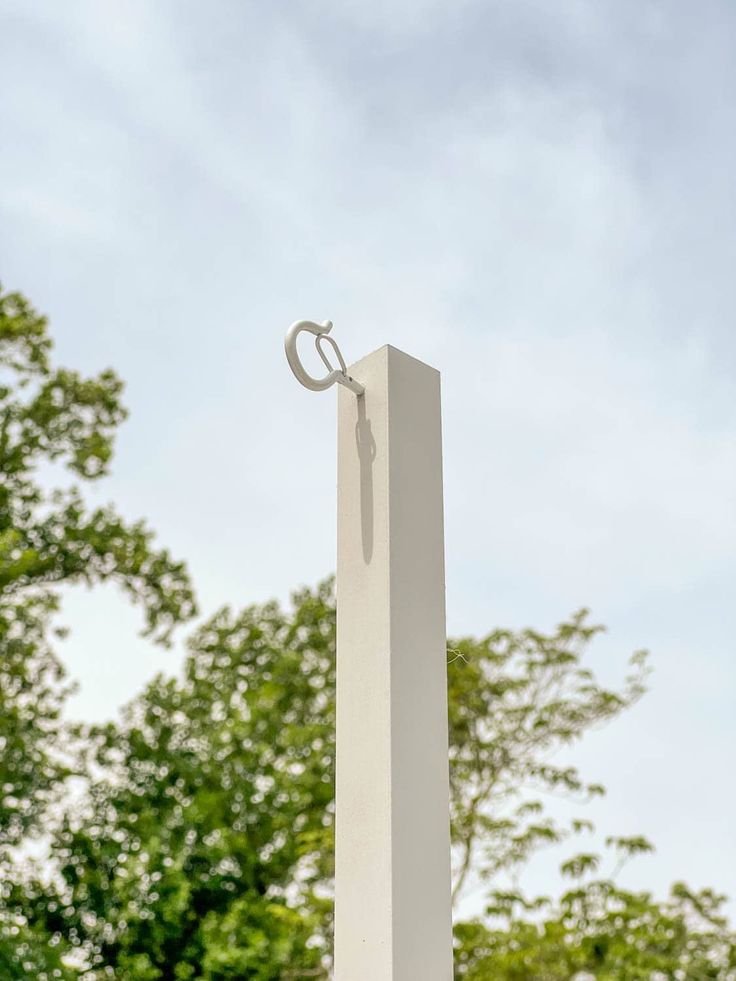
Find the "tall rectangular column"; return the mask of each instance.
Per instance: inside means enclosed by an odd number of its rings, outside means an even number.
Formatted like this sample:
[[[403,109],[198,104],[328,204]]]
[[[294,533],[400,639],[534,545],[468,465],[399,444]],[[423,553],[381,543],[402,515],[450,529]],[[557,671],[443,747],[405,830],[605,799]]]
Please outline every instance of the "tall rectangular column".
[[[337,705],[335,981],[452,981],[448,755],[440,380],[438,371],[387,345],[353,365],[348,372],[366,388],[361,398],[340,386],[338,418]]]

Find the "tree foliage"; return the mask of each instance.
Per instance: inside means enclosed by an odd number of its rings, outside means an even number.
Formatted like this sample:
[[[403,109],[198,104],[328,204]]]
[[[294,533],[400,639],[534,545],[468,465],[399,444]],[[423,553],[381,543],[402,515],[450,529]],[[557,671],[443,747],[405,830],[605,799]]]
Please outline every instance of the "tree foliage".
[[[76,484],[51,487],[55,464],[66,468],[77,480],[94,481],[108,473],[115,431],[126,415],[121,402],[122,384],[111,370],[90,378],[52,364],[48,324],[21,294],[0,291],[0,875],[0,901],[0,966],[11,960],[21,964],[19,977],[44,977],[45,963],[55,965],[59,956],[53,947],[40,953],[36,930],[28,925],[13,898],[17,890],[10,884],[17,875],[16,848],[41,831],[44,818],[71,773],[60,712],[69,689],[53,646],[59,597],[53,586],[114,580],[144,609],[145,631],[155,640],[166,643],[175,625],[194,614],[194,597],[184,566],[153,545],[153,535],[142,522],[129,524],[110,507],[88,509]],[[2,978],[16,976],[3,966]]]
[[[113,967],[115,978],[268,978],[322,974],[321,961],[326,953],[323,918],[330,906],[316,887],[330,877],[332,818],[334,607],[328,584],[313,593],[300,594],[295,615],[286,615],[275,603],[236,614],[224,609],[194,635],[181,681],[158,676],[127,710],[122,723],[92,730],[94,764],[106,777],[92,785],[86,810],[68,815],[54,840],[69,918],[89,964]]]
[[[330,581],[294,595],[292,611],[271,603],[235,613],[224,608],[193,635],[181,680],[159,676],[125,712],[122,722],[91,730],[92,768],[103,776],[91,785],[85,807],[68,813],[53,843],[63,884],[53,895],[61,916],[45,929],[66,929],[88,970],[84,979],[260,979],[329,977],[333,813],[335,602]],[[586,820],[558,827],[529,792],[542,786],[584,796],[601,791],[569,767],[552,767],[549,754],[620,712],[641,694],[646,669],[641,655],[635,655],[633,672],[618,693],[603,689],[582,665],[586,646],[598,632],[581,613],[549,634],[496,632],[481,640],[467,638],[449,643],[453,835],[458,883],[473,850],[472,868],[493,885],[485,920],[457,925],[457,978],[531,979],[584,977],[657,979],[663,977],[727,977],[733,946],[725,924],[717,918],[718,898],[677,892],[664,905],[601,880],[580,884],[557,904],[497,891],[498,880],[524,863],[534,849],[590,829]],[[597,856],[582,853],[564,863],[563,874],[583,879],[598,869]],[[643,837],[611,838],[609,845],[625,858],[650,848]],[[29,921],[42,922],[50,899],[47,892]],[[698,902],[704,911],[698,923],[690,915]],[[720,973],[702,974],[705,963]]]
[[[555,902],[542,899],[530,904],[519,895],[494,895],[487,911],[493,924],[481,921],[459,924],[456,929],[456,979],[464,981],[585,981],[592,978],[602,981],[668,981],[675,978],[684,981],[732,981],[736,976],[736,939],[721,911],[725,898],[705,889],[695,894],[680,882],[674,885],[666,902],[655,902],[649,893],[623,890],[610,880],[595,880],[579,884]]]
[[[0,449],[7,467],[0,513],[0,723],[5,752],[1,761],[0,848],[16,870],[0,888],[0,977],[12,981],[187,981],[324,979],[330,970],[334,799],[335,598],[331,580],[296,593],[289,608],[271,602],[237,612],[224,608],[193,632],[180,676],[158,675],[112,724],[86,727],[81,740],[65,743],[61,713],[66,687],[53,647],[57,583],[116,579],[143,607],[150,636],[163,642],[194,607],[184,568],[154,546],[146,526],[126,524],[111,507],[89,512],[77,488],[44,492],[35,471],[41,463],[58,460],[86,481],[108,471],[115,428],[123,420],[119,382],[110,371],[90,380],[50,367],[46,324],[19,295],[0,295],[0,349],[9,383],[1,390]],[[535,851],[591,830],[583,816],[563,826],[544,809],[545,792],[564,793],[583,803],[604,789],[558,761],[560,751],[631,706],[644,692],[648,670],[644,653],[638,652],[619,691],[603,687],[586,665],[586,650],[600,630],[582,610],[551,632],[497,630],[480,639],[468,637],[448,642],[452,826],[456,897],[476,878],[487,884],[488,905],[483,918],[456,926],[456,978],[469,980],[548,981],[591,978],[659,981],[663,978],[734,980],[734,938],[721,914],[721,897],[676,886],[664,903],[597,877],[600,859],[594,852],[573,853],[561,870],[577,882],[560,899],[527,899],[513,888],[503,889]],[[17,849],[46,822],[51,863],[18,856]],[[624,859],[650,848],[645,838],[611,838],[609,845]],[[71,797],[68,775],[77,775]]]
[[[0,468],[0,588],[4,600],[55,584],[115,580],[145,610],[146,632],[156,640],[167,642],[174,626],[194,613],[194,598],[183,564],[173,560],[167,551],[152,548],[153,535],[143,522],[128,524],[111,506],[89,510],[75,485],[46,491],[38,478],[39,467],[56,462],[87,482],[106,475],[112,454],[115,431],[127,414],[121,403],[122,383],[110,369],[88,379],[71,370],[51,366],[51,342],[45,317],[39,316],[20,293],[0,293]]]
[[[483,639],[466,638],[449,642],[449,691],[451,799],[456,860],[455,896],[460,894],[472,869],[488,880],[522,865],[537,848],[560,842],[565,836],[586,829],[586,822],[576,820],[566,829],[545,816],[541,795],[549,791],[571,795],[583,801],[603,793],[601,785],[584,780],[575,768],[554,764],[555,753],[593,728],[608,721],[638,700],[644,692],[647,673],[646,654],[640,650],[631,657],[631,671],[619,692],[603,688],[583,661],[586,647],[603,628],[589,623],[587,611],[582,610],[547,635],[533,630],[495,630]]]
[[[92,730],[93,768],[105,776],[91,786],[86,808],[68,814],[54,841],[64,887],[53,898],[64,918],[46,925],[75,939],[91,977],[150,978],[325,977],[329,962],[334,740],[335,603],[330,582],[296,594],[292,613],[272,603],[236,614],[224,609],[193,636],[182,680],[158,677],[127,710],[122,723]],[[494,873],[518,865],[539,843],[559,841],[565,831],[544,817],[540,802],[516,804],[524,784],[539,782],[576,791],[589,789],[574,770],[550,768],[548,752],[615,713],[641,693],[640,673],[618,695],[602,690],[579,666],[585,644],[596,633],[580,615],[549,636],[527,632],[450,643],[454,837],[461,877],[468,852],[492,832],[496,850]],[[41,893],[34,918],[42,918],[51,898]],[[481,724],[493,699],[493,729]],[[468,712],[472,691],[481,719]]]

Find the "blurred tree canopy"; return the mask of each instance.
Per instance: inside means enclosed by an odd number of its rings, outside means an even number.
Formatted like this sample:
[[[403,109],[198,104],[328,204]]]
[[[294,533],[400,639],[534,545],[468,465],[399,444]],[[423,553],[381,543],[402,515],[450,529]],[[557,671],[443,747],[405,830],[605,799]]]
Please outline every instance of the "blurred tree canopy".
[[[194,615],[194,597],[185,567],[153,544],[153,535],[143,522],[129,524],[111,507],[88,509],[75,482],[51,488],[55,463],[83,482],[99,479],[108,471],[115,431],[126,415],[121,402],[122,384],[111,370],[90,378],[52,364],[48,324],[22,295],[0,291],[0,900],[0,978],[43,977],[44,958],[55,965],[59,957],[53,949],[39,961],[12,967],[24,948],[14,938],[34,934],[10,901],[18,886],[10,872],[18,846],[44,829],[52,805],[77,767],[65,749],[65,734],[60,715],[67,689],[63,668],[52,648],[59,597],[54,586],[115,580],[143,608],[146,634],[165,644],[176,624]]]
[[[127,525],[109,508],[89,513],[77,488],[45,492],[34,472],[43,461],[61,460],[82,480],[96,479],[108,469],[115,429],[123,419],[119,380],[109,371],[92,380],[50,367],[47,325],[18,294],[0,294],[0,353],[7,385],[0,390],[0,451],[5,465],[0,492],[0,736],[3,751],[0,808],[0,978],[75,981],[184,981],[328,979],[330,969],[334,798],[335,599],[331,580],[296,593],[288,610],[275,603],[218,612],[193,633],[180,677],[157,676],[113,724],[66,727],[60,714],[67,689],[54,649],[55,583],[116,579],[144,609],[147,632],[162,643],[195,609],[185,568],[155,546],[144,524]],[[648,670],[644,652],[636,652],[620,690],[605,689],[585,665],[586,650],[600,629],[583,610],[551,632],[495,630],[484,638],[462,638],[448,642],[452,822],[456,897],[472,881],[485,883],[488,899],[484,917],[456,925],[456,978],[476,981],[736,979],[736,939],[722,914],[723,897],[677,884],[665,901],[622,889],[599,872],[599,855],[574,852],[561,869],[575,885],[557,899],[526,897],[514,887],[516,875],[536,850],[592,831],[583,816],[564,826],[546,814],[543,794],[551,790],[583,802],[604,790],[567,765],[556,766],[557,752],[617,716],[644,694]],[[611,838],[608,845],[623,860],[652,848],[644,838]],[[43,841],[48,855],[34,859],[29,841]]]

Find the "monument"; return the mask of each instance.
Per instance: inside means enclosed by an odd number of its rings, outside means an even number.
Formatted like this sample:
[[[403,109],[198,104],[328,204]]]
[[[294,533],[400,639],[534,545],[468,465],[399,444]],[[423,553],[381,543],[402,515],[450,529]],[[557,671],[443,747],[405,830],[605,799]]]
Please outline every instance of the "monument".
[[[335,981],[453,981],[452,951],[442,466],[440,376],[436,370],[387,344],[348,368],[330,332],[333,324],[298,321],[289,328],[285,344],[287,359],[299,382],[317,392],[338,384],[337,521],[337,734],[336,769]],[[328,375],[316,380],[305,370],[296,346],[302,333],[312,334]],[[328,344],[340,367],[332,365],[324,346]]]

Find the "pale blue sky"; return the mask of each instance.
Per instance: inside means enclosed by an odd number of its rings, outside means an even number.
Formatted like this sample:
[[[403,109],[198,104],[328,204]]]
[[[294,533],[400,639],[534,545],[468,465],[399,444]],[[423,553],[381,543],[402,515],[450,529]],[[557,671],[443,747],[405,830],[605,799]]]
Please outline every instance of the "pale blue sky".
[[[496,625],[548,627],[583,604],[610,627],[592,659],[606,680],[621,678],[629,651],[649,646],[656,670],[651,696],[626,718],[590,738],[573,756],[610,794],[591,811],[605,833],[647,833],[659,851],[624,872],[624,882],[662,891],[674,877],[735,892],[736,853],[732,761],[735,743],[736,529],[736,276],[736,7],[723,2],[416,0],[309,0],[273,3],[120,0],[116,3],[0,0],[0,277],[51,315],[60,360],[90,372],[112,364],[126,380],[132,416],[121,434],[114,475],[90,495],[150,520],[173,551],[189,560],[205,611],[271,597],[316,580],[334,568],[334,396],[306,393],[283,362],[282,337],[290,321],[331,318],[348,359],[389,342],[442,369],[444,397],[449,626],[452,632],[482,632]],[[63,652],[81,687],[73,712],[86,718],[110,716],[154,671],[174,668],[181,654],[154,650],[135,636],[140,622],[113,589],[70,594],[64,615],[74,631]],[[554,864],[539,861],[527,880],[531,888],[548,888]]]

